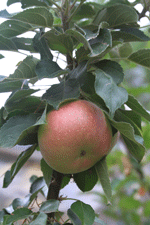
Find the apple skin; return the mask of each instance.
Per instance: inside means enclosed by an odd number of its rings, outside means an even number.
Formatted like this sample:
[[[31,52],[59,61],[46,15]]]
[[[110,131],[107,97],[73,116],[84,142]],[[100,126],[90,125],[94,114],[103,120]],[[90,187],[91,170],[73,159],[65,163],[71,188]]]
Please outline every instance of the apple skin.
[[[72,174],[81,172],[86,170],[90,168],[94,165],[103,157],[109,153],[114,144],[113,143],[112,131],[110,126],[106,119],[104,114],[98,106],[91,102],[84,100],[75,100],[77,101],[70,102],[62,106],[57,110],[50,111],[47,115],[47,123],[40,126],[38,132],[38,137],[39,147],[42,155],[45,160],[50,167],[57,171],[61,173],[68,174]]]

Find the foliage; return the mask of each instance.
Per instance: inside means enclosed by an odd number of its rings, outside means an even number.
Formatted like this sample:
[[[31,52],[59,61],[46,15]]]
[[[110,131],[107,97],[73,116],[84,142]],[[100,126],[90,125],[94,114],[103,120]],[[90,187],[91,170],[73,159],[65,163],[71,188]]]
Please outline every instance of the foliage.
[[[6,10],[0,11],[0,16],[6,19],[0,26],[0,50],[12,51],[21,53],[23,49],[27,53],[23,61],[19,62],[14,73],[8,76],[0,75],[0,93],[12,92],[4,106],[0,110],[0,147],[12,147],[16,145],[31,145],[28,149],[19,155],[9,171],[5,173],[3,188],[7,187],[32,154],[38,149],[37,133],[39,125],[45,124],[46,113],[54,108],[57,109],[64,102],[74,99],[85,99],[98,105],[104,112],[112,127],[114,136],[119,131],[122,139],[128,150],[128,156],[131,160],[134,168],[138,169],[146,149],[150,148],[149,137],[150,129],[149,125],[150,115],[142,105],[147,106],[143,99],[143,94],[147,94],[150,100],[150,89],[148,73],[150,66],[149,31],[141,28],[138,22],[149,10],[149,1],[137,1],[131,3],[126,0],[105,1],[67,0],[58,1],[48,0],[7,0],[7,6],[20,2],[23,11],[15,14],[9,14]],[[134,192],[127,193],[126,185],[135,180],[135,175],[127,177],[127,181],[119,179],[112,181],[113,198],[107,168],[107,157],[96,164],[93,168],[75,175],[58,174],[49,167],[42,158],[41,169],[44,177],[32,177],[30,191],[24,199],[14,199],[11,205],[0,212],[0,221],[5,225],[13,224],[17,221],[24,220],[23,224],[50,224],[57,225],[62,223],[58,215],[60,202],[67,198],[58,197],[60,188],[68,184],[72,176],[80,189],[84,192],[92,190],[96,183],[100,181],[108,201],[117,204],[117,210],[114,209],[110,214],[109,210],[104,211],[107,215],[124,220],[124,224],[135,224],[131,218],[135,217],[139,221],[137,210],[142,203],[134,198]],[[97,216],[91,206],[76,200],[67,211],[68,220],[62,224],[86,225],[92,225],[94,221],[98,224],[105,224]],[[49,87],[41,97],[35,95],[39,90],[36,86],[36,82],[45,78],[49,79]],[[32,203],[37,200],[38,193],[42,193],[46,201],[41,204],[38,212],[32,211]],[[135,68],[140,68],[145,77],[145,82],[144,78],[138,87],[133,84],[138,78]],[[123,191],[127,194],[129,200],[136,208],[130,211],[129,219],[124,216],[127,211],[131,207],[122,195]],[[58,183],[58,193],[52,194],[54,180]],[[134,7],[140,2],[144,7],[140,14]],[[65,56],[65,69],[60,65],[58,58]],[[51,86],[51,79],[58,77],[59,83]],[[23,35],[29,31],[33,33],[33,38],[27,38]],[[149,215],[149,207],[144,208],[144,216]],[[38,52],[40,59],[35,57]],[[111,171],[111,161],[108,164]],[[124,184],[124,190],[120,188]],[[0,59],[4,58],[1,53]],[[131,76],[132,70],[135,75]],[[145,147],[142,142],[145,141]]]

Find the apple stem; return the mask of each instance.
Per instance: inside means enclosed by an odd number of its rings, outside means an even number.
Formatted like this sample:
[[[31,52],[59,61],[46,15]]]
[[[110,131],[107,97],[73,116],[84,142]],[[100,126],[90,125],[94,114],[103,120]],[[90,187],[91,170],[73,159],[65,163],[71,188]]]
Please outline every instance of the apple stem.
[[[61,190],[61,185],[64,175],[64,174],[58,172],[54,170],[53,169],[53,174],[52,176],[53,178],[50,184],[47,197],[47,200],[54,199],[56,199],[57,200],[59,196],[60,188]],[[52,219],[53,217],[54,219],[55,213],[54,212],[46,214],[48,215],[48,221]]]

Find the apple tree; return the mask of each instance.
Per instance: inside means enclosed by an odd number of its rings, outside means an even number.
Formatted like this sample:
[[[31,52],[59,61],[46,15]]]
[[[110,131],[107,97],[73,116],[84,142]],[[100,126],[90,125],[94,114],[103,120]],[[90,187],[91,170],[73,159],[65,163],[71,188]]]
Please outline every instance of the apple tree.
[[[124,81],[126,68],[134,68],[138,65],[149,70],[150,68],[149,30],[141,27],[139,21],[144,17],[148,17],[150,2],[137,0],[133,2],[126,0],[110,0],[106,2],[102,0],[89,1],[83,0],[7,0],[7,6],[17,3],[21,3],[22,11],[11,15],[7,10],[0,11],[0,17],[7,19],[0,26],[0,50],[23,53],[25,58],[18,63],[15,71],[8,76],[0,75],[0,93],[12,92],[0,110],[0,147],[11,148],[16,145],[27,146],[26,150],[21,153],[8,171],[4,174],[3,188],[7,188],[20,170],[35,151],[39,151],[37,137],[39,126],[46,123],[46,114],[53,109],[58,109],[60,105],[73,100],[82,99],[93,102],[102,109],[112,129],[114,137],[119,132],[120,138],[128,150],[128,155],[137,167],[145,156],[145,149],[143,134],[144,129],[144,137],[148,139],[146,135],[150,132],[149,122],[150,114],[137,99],[135,93],[149,92],[149,86],[134,90]],[[100,220],[91,206],[79,200],[75,201],[68,210],[66,221],[62,222],[58,207],[62,201],[66,201],[67,197],[59,196],[60,189],[69,184],[70,179],[74,179],[75,183],[82,192],[92,191],[97,182],[101,183],[108,204],[112,202],[112,194],[111,183],[109,179],[106,156],[90,169],[76,174],[65,174],[57,172],[48,166],[43,158],[40,165],[44,177],[33,177],[29,194],[23,199],[14,199],[8,208],[3,208],[0,212],[0,223],[6,225],[15,224],[18,220],[23,220],[22,224],[49,224],[53,225],[66,224],[83,225],[106,224]],[[32,204],[37,198],[39,191],[45,197],[45,201],[40,204],[37,211],[32,210]],[[48,87],[39,97],[38,94],[40,90],[36,84],[46,78]],[[58,84],[50,84],[54,77],[58,79]],[[143,10],[139,12],[135,7],[140,3]],[[23,36],[28,31],[32,32],[32,37]],[[0,53],[0,58],[5,57]],[[148,143],[146,148],[150,148]]]

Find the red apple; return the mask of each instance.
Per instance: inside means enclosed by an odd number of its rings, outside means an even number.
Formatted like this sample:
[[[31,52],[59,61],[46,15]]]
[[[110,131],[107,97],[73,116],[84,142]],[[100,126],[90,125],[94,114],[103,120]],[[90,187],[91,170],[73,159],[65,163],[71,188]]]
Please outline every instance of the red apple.
[[[84,100],[78,100],[76,101],[70,102],[62,106],[57,110],[50,111],[47,115],[47,124],[42,125],[39,127],[38,136],[39,147],[42,155],[45,160],[50,167],[59,172],[67,174],[71,174],[76,173],[87,170],[91,167],[110,151],[113,146],[113,140],[111,127],[107,121],[103,112],[99,107],[91,102]]]

